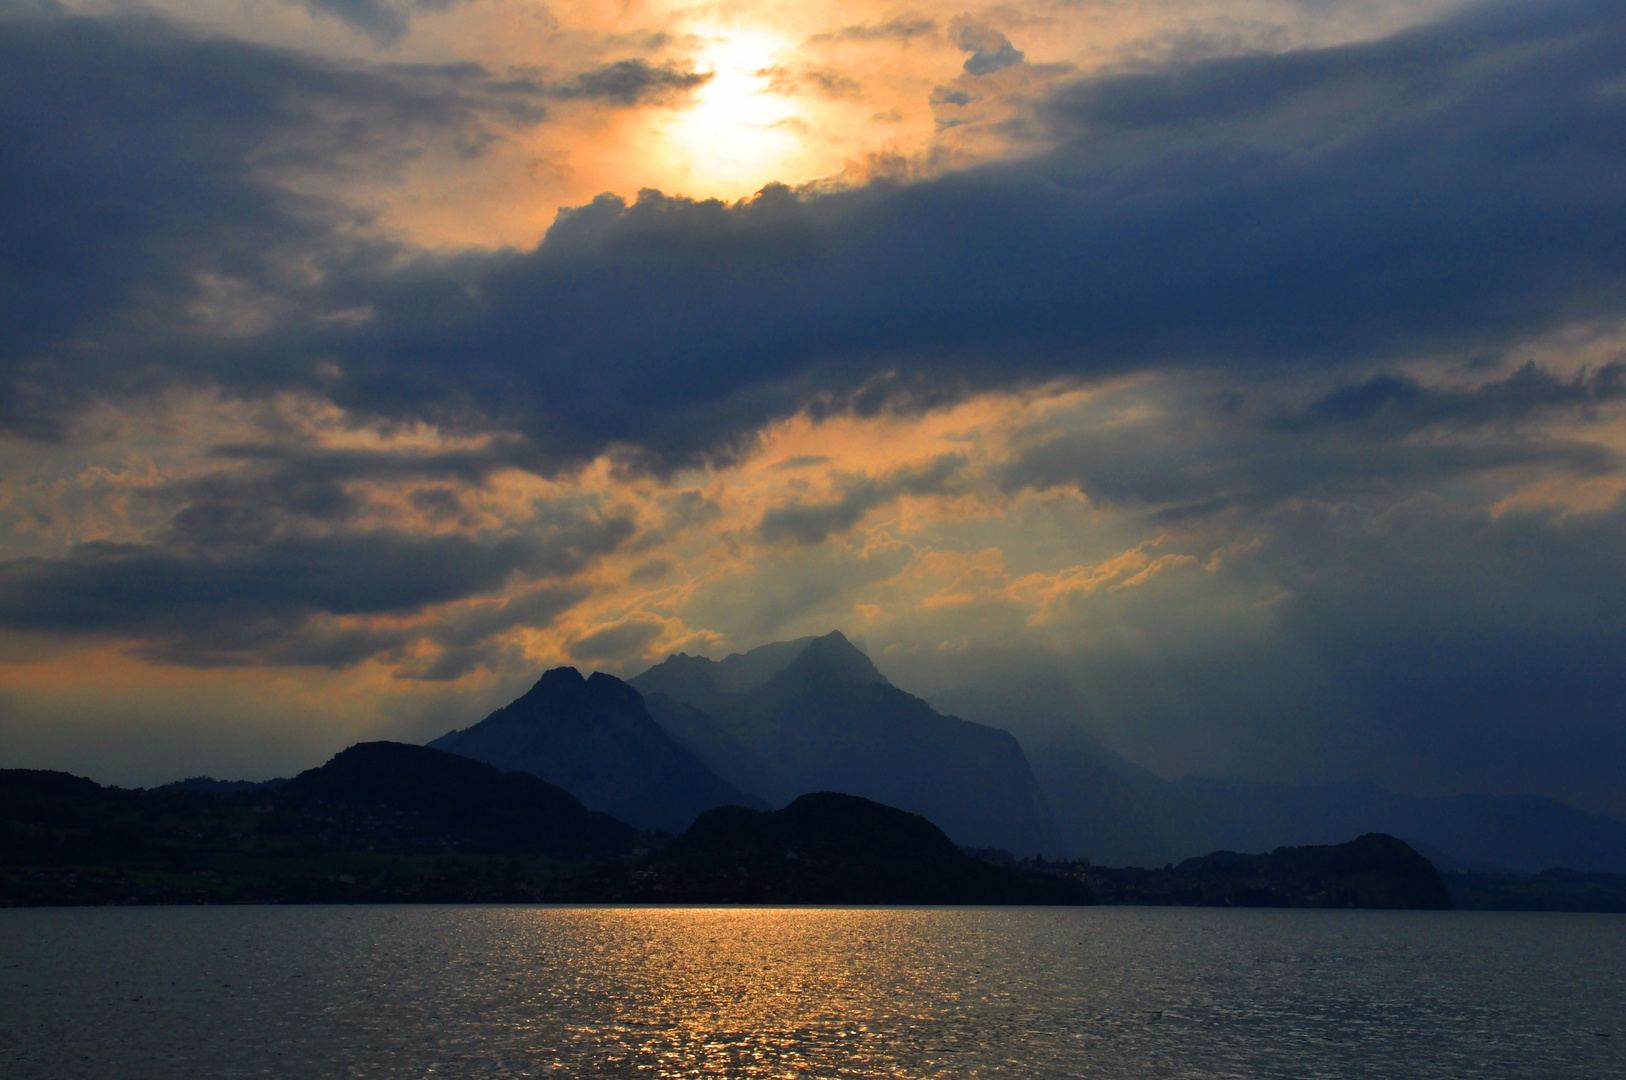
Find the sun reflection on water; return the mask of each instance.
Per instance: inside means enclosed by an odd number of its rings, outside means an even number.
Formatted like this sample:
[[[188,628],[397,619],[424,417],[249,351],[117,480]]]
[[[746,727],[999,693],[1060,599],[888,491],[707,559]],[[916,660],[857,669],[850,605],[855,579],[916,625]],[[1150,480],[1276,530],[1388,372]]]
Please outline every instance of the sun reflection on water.
[[[917,1075],[900,1061],[899,1032],[922,1034],[951,1017],[965,990],[949,973],[965,970],[918,946],[934,937],[925,923],[957,921],[954,911],[886,912],[859,910],[706,909],[593,909],[569,911],[512,911],[517,938],[531,937],[548,952],[566,918],[575,962],[568,994],[572,1005],[617,1022],[571,1025],[571,1043],[597,1046],[606,1068],[637,1062],[638,1071],[657,1076],[878,1076]]]

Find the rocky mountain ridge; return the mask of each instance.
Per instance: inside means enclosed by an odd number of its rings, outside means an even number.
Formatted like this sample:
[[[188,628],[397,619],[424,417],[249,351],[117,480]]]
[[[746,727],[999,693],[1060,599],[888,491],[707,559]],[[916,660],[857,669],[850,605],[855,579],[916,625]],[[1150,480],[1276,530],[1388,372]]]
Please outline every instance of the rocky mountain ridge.
[[[1006,731],[938,713],[928,703],[893,686],[861,651],[837,631],[824,636],[773,645],[718,661],[677,655],[628,681],[645,696],[652,716],[692,753],[737,787],[756,792],[778,807],[809,791],[841,791],[928,816],[961,845],[1005,847],[1025,854],[1056,849],[1049,807],[1020,744]]]
[[[568,791],[588,805],[642,828],[682,833],[700,812],[721,805],[767,806],[760,798],[721,779],[674,739],[650,715],[640,694],[626,683],[601,671],[585,678],[573,667],[548,670],[527,693],[468,728],[451,731],[428,745],[509,770],[531,773]]]

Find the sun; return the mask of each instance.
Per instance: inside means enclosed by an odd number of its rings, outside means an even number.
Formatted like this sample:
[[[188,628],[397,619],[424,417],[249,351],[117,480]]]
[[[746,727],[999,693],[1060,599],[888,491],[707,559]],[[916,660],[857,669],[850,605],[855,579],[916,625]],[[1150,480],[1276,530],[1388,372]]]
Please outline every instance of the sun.
[[[794,180],[795,159],[803,155],[802,132],[808,128],[792,98],[771,90],[772,68],[792,47],[789,41],[767,29],[755,28],[701,28],[697,35],[707,42],[697,58],[697,69],[713,76],[695,95],[690,106],[675,114],[665,129],[664,136],[677,160],[673,163],[691,195],[731,198],[747,195],[773,180]]]

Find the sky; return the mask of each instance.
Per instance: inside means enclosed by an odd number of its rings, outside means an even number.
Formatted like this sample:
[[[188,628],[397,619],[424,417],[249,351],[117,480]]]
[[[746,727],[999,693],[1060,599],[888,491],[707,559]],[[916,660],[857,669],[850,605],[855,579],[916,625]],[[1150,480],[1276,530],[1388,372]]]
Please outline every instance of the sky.
[[[912,693],[981,688],[1075,724],[1159,773],[1298,782],[1365,779],[1405,793],[1533,792],[1626,818],[1626,8],[1613,0],[1023,0],[1010,4],[465,0],[0,0],[0,766],[64,769],[116,784],[291,774],[364,737],[422,740],[474,721],[559,663],[629,675],[677,650],[713,656],[840,628]]]

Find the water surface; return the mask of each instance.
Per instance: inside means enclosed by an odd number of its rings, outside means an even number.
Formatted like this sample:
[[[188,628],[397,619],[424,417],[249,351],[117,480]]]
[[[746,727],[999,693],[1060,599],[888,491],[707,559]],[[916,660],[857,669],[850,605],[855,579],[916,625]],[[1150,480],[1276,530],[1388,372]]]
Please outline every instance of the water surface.
[[[1613,1078],[1626,1076],[1626,916],[1119,908],[850,910],[459,907],[244,907],[0,910],[0,1075],[17,1078],[690,1076],[869,1077]]]

